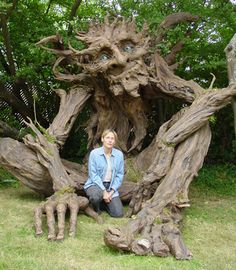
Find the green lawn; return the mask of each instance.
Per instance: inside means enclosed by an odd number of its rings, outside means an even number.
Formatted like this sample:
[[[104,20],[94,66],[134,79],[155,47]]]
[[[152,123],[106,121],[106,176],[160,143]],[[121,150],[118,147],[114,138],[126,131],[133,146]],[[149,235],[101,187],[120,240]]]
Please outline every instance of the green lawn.
[[[34,234],[33,221],[33,208],[42,200],[39,196],[23,186],[15,187],[1,187],[0,192],[0,270],[6,269],[19,270],[44,270],[48,269],[53,270],[101,270],[127,270],[175,270],[195,269],[208,270],[236,270],[236,166],[204,167],[199,176],[192,185],[190,191],[191,207],[185,211],[183,236],[187,245],[193,254],[193,259],[189,261],[178,261],[171,257],[165,258],[136,256],[132,254],[123,254],[109,249],[103,242],[103,232],[106,227],[127,223],[127,219],[113,219],[104,213],[105,224],[101,225],[96,224],[92,219],[83,215],[78,215],[78,224],[77,235],[75,239],[66,238],[63,242],[48,242],[45,235],[41,238],[36,238]]]

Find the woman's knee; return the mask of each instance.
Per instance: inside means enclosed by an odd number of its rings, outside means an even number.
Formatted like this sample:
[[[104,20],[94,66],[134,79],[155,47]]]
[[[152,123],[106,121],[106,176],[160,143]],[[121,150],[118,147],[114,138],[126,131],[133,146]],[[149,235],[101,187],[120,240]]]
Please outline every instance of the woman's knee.
[[[121,211],[114,211],[110,213],[110,216],[116,218],[122,218],[124,215],[123,210]]]
[[[89,201],[93,204],[98,204],[102,201],[102,197],[97,194],[91,194],[93,195],[89,196]]]
[[[115,197],[117,198],[113,198],[111,202],[108,206],[107,208],[108,212],[112,218],[113,217],[120,218],[124,216],[123,206],[121,202],[119,197]]]
[[[89,187],[86,191],[85,189],[86,194],[89,199],[90,202],[93,203],[97,203],[101,202],[103,198],[103,194],[101,189],[95,186],[93,186]]]

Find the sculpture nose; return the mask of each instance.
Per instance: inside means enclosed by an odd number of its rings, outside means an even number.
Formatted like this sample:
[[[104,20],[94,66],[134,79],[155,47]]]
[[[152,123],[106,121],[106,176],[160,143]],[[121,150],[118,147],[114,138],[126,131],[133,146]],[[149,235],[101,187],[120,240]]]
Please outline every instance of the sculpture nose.
[[[127,62],[127,57],[121,53],[119,49],[118,48],[114,48],[114,55],[118,65],[123,66],[125,66]]]

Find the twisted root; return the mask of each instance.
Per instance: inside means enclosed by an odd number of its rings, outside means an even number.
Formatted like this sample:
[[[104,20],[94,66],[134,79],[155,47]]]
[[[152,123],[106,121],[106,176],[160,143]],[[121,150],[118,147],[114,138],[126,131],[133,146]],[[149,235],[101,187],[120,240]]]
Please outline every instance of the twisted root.
[[[185,245],[182,238],[180,230],[180,224],[182,217],[178,208],[173,205],[169,205],[156,219],[152,220],[146,219],[141,216],[137,216],[135,219],[131,220],[129,224],[120,228],[109,228],[105,231],[104,238],[106,245],[118,250],[132,252],[137,255],[153,255],[163,257],[169,256],[170,254],[174,255],[176,259],[189,259],[193,256]]]

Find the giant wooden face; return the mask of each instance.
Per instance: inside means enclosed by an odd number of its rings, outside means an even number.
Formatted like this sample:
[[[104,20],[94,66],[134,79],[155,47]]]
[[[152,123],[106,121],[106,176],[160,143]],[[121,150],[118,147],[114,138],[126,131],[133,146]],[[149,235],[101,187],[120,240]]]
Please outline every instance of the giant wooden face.
[[[77,38],[86,44],[87,48],[77,53],[79,65],[89,73],[94,76],[102,76],[109,81],[109,88],[113,93],[115,95],[121,95],[124,91],[133,96],[139,96],[139,89],[140,85],[146,85],[148,76],[147,68],[143,60],[143,56],[147,53],[146,49],[148,45],[148,39],[145,34],[147,34],[145,30],[141,32],[137,33],[135,23],[134,21],[129,22],[122,20],[116,20],[111,23],[110,24],[107,17],[103,25],[97,24],[93,24],[91,25],[88,33],[79,32]]]

